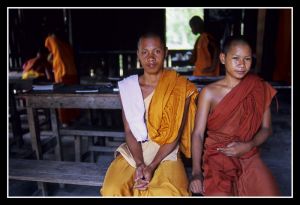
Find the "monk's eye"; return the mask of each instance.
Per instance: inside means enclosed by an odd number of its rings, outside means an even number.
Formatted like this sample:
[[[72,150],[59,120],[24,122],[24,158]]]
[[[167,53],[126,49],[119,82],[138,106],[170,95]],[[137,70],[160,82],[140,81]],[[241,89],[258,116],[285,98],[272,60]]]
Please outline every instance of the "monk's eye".
[[[143,56],[147,54],[147,51],[143,50],[142,52],[141,50],[141,53]]]
[[[155,54],[160,54],[161,52],[161,50],[160,49],[156,49],[155,52]]]

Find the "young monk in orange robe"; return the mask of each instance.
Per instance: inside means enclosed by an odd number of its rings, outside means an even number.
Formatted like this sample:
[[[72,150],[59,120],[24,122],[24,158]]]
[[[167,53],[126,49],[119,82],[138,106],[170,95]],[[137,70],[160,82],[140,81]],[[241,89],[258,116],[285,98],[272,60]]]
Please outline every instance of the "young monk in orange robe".
[[[54,77],[55,83],[62,83],[68,85],[78,84],[79,82],[72,48],[69,44],[59,39],[53,34],[47,37],[45,41],[45,47],[51,52],[52,58]],[[59,118],[62,124],[69,124],[70,122],[78,117],[80,113],[80,109],[58,109]]]
[[[120,93],[123,109],[123,118],[126,142],[117,149],[117,154],[119,154],[111,164],[106,174],[101,192],[102,196],[189,196],[188,183],[188,179],[178,151],[182,151],[186,157],[191,157],[191,134],[194,124],[194,117],[196,110],[196,105],[195,100],[198,94],[196,86],[182,76],[171,70],[166,70],[163,66],[164,58],[168,54],[164,43],[159,35],[147,33],[140,38],[137,54],[140,61],[144,69],[144,74],[140,76],[134,75],[127,78],[119,82]]]
[[[225,64],[226,72],[226,77],[203,88],[199,95],[198,102],[198,106],[195,123],[195,128],[192,135],[192,149],[193,165],[192,174],[193,178],[190,184],[191,191],[197,193],[201,193],[207,196],[274,196],[279,195],[278,187],[270,171],[262,161],[259,155],[258,147],[263,143],[272,132],[271,123],[271,119],[270,104],[274,95],[276,94],[276,90],[256,75],[248,73],[250,69],[252,61],[252,52],[248,42],[242,37],[230,37],[225,41],[222,53],[220,55],[221,62]]]
[[[219,46],[215,38],[209,33],[204,31],[204,23],[202,19],[198,16],[193,16],[190,20],[189,24],[192,30],[192,31],[195,35],[200,34],[200,35],[196,41],[194,48],[192,57],[191,61],[195,64],[195,67],[193,73],[194,76],[219,76],[220,72],[220,65],[218,57],[219,53]]]
[[[40,49],[37,53],[36,57],[32,58],[25,62],[23,66],[23,70],[22,79],[37,78],[41,80],[44,80],[53,81],[52,66],[48,61],[47,58],[48,53],[46,48],[42,49]]]

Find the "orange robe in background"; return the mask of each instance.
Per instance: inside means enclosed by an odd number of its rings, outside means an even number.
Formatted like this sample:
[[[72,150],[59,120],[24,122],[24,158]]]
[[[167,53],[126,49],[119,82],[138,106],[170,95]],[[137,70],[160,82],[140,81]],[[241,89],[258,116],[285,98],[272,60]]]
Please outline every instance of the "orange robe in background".
[[[27,79],[32,77],[35,78],[43,78],[47,79],[46,73],[46,69],[51,70],[52,68],[51,64],[47,61],[48,60],[41,57],[37,56],[25,62],[23,66],[23,70],[22,79]]]
[[[279,195],[279,189],[270,171],[262,161],[259,155],[257,146],[239,158],[225,156],[216,150],[219,147],[225,147],[230,143],[234,141],[246,142],[252,140],[254,136],[260,128],[264,112],[270,105],[273,97],[277,91],[257,76],[253,74],[248,74],[240,83],[229,92],[209,114],[207,125],[207,135],[204,146],[204,156],[203,160],[204,178],[204,185],[205,195],[254,196],[270,196]]]
[[[209,41],[215,39],[210,34],[206,33],[202,33],[200,37],[198,38],[195,49],[196,57],[195,67],[194,70],[193,75],[196,76],[218,76],[220,73],[220,66],[219,62],[217,63],[216,68],[214,71],[206,73],[203,72],[203,68],[204,69],[208,67],[211,67],[213,62],[213,55],[212,57],[208,49]]]
[[[55,83],[62,83],[66,85],[78,84],[79,82],[76,68],[75,64],[74,55],[71,46],[67,43],[63,42],[53,35],[46,37],[45,43],[45,47],[52,53],[53,57],[53,68]],[[58,109],[59,118],[61,122],[67,124],[71,121],[77,118],[80,114],[79,109]]]

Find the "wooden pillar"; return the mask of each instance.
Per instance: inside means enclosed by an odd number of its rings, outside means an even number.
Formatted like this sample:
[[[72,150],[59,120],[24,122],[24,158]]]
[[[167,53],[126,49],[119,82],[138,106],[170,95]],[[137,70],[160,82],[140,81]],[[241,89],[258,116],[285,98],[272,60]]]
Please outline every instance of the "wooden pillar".
[[[39,124],[37,114],[35,109],[33,108],[28,107],[27,109],[28,123],[31,136],[31,140],[32,148],[35,152],[36,158],[38,160],[42,160],[43,158],[41,147],[40,132],[39,128]]]
[[[260,73],[261,69],[262,62],[263,48],[264,35],[265,25],[266,9],[260,9],[258,10],[257,27],[257,33],[256,50],[256,60],[255,73]]]
[[[53,136],[54,137],[57,139],[57,144],[55,148],[55,150],[56,160],[63,161],[62,145],[61,138],[60,134],[59,133],[58,121],[56,113],[56,110],[52,108],[51,110],[50,108],[51,124]]]

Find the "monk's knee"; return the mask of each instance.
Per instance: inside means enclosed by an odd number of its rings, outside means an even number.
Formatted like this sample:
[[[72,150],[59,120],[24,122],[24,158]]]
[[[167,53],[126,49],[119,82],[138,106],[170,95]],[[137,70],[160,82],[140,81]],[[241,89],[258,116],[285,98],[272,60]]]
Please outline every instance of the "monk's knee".
[[[120,193],[118,191],[119,189],[120,188],[112,185],[107,184],[103,186],[102,187],[100,190],[100,195],[103,196],[114,196],[119,195],[120,197]]]
[[[129,188],[123,185],[111,183],[106,183],[108,184],[103,184],[102,188],[100,190],[100,195],[103,196],[128,196],[132,195]]]

